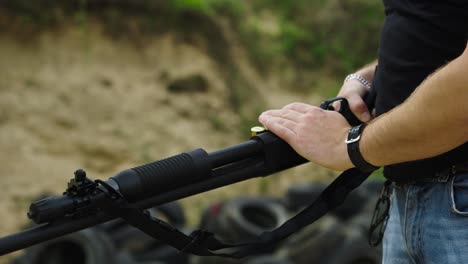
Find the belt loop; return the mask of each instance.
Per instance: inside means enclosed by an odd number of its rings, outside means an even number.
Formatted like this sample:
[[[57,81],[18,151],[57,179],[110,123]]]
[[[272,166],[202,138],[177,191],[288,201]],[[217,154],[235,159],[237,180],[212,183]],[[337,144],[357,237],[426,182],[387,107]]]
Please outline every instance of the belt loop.
[[[437,177],[436,181],[441,183],[445,183],[448,182],[449,178],[454,175],[455,175],[456,171],[456,167],[457,166],[453,165],[448,168],[440,171],[436,173],[436,177]]]
[[[455,166],[451,166],[448,168],[444,169],[437,172],[436,173],[436,177],[437,177],[436,181],[439,182],[443,182],[441,183],[447,182],[451,175],[452,177]]]

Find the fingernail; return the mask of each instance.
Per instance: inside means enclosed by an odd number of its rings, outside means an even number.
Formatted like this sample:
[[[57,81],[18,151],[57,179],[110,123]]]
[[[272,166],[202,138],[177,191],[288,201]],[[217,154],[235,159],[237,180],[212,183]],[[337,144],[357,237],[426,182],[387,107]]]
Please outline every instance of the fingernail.
[[[369,121],[371,118],[370,114],[367,112],[365,112],[361,114],[361,120],[365,121]]]

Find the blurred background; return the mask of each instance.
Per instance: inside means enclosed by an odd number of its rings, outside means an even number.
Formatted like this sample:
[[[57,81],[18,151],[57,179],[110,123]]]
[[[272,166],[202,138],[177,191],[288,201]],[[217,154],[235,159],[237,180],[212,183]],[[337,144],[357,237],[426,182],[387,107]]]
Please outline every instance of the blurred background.
[[[91,178],[106,179],[121,170],[201,147],[209,152],[245,141],[250,137],[250,127],[258,124],[257,117],[264,109],[277,108],[295,101],[315,104],[336,94],[345,76],[376,58],[380,29],[384,16],[382,2],[370,0],[295,0],[285,1],[263,0],[244,1],[236,0],[71,0],[67,1],[51,0],[0,0],[0,212],[1,218],[0,237],[19,230],[27,224],[26,212],[31,200],[44,193],[61,193],[77,168],[84,168]],[[308,164],[271,177],[252,180],[182,200],[181,204],[187,217],[188,226],[198,226],[201,211],[212,203],[243,195],[281,197],[292,184],[331,180],[337,173]]]

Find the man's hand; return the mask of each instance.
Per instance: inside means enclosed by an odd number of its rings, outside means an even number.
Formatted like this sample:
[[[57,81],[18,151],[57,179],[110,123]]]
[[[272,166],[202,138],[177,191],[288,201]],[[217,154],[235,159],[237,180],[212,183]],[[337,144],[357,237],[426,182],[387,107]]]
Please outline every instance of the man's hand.
[[[305,158],[322,166],[335,170],[345,170],[354,166],[351,162],[347,153],[347,147],[345,143],[350,126],[344,117],[337,112],[324,110],[317,107],[301,103],[292,103],[279,110],[270,110],[265,112],[260,115],[259,120],[265,127],[284,140],[299,154]]]
[[[340,91],[337,96],[344,97],[348,100],[350,110],[351,110],[358,119],[362,122],[366,123],[371,120],[371,115],[363,99],[364,95],[366,95],[368,91],[366,87],[361,83],[357,80],[353,79],[348,81],[344,83]],[[340,102],[335,102],[333,105],[337,111],[339,110]]]
[[[363,102],[363,98],[368,92],[368,88],[356,79],[352,79],[344,82],[337,96],[344,97],[348,100],[349,105],[350,109],[354,114],[360,121],[365,123],[369,122],[372,118],[372,116],[364,101]],[[356,72],[360,76],[370,82],[373,82],[375,69],[377,65],[377,61],[374,61]],[[340,104],[338,101],[333,104],[336,110],[339,110]]]

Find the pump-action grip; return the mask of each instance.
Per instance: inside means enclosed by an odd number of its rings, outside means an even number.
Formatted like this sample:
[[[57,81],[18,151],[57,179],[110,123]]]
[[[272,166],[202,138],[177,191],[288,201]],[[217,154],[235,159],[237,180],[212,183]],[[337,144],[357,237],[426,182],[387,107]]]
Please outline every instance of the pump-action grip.
[[[119,185],[119,190],[127,200],[133,202],[153,196],[157,194],[199,181],[209,175],[211,170],[211,165],[209,161],[207,152],[202,149],[197,149],[190,152],[182,153],[168,158],[125,170],[119,173],[111,178]]]

